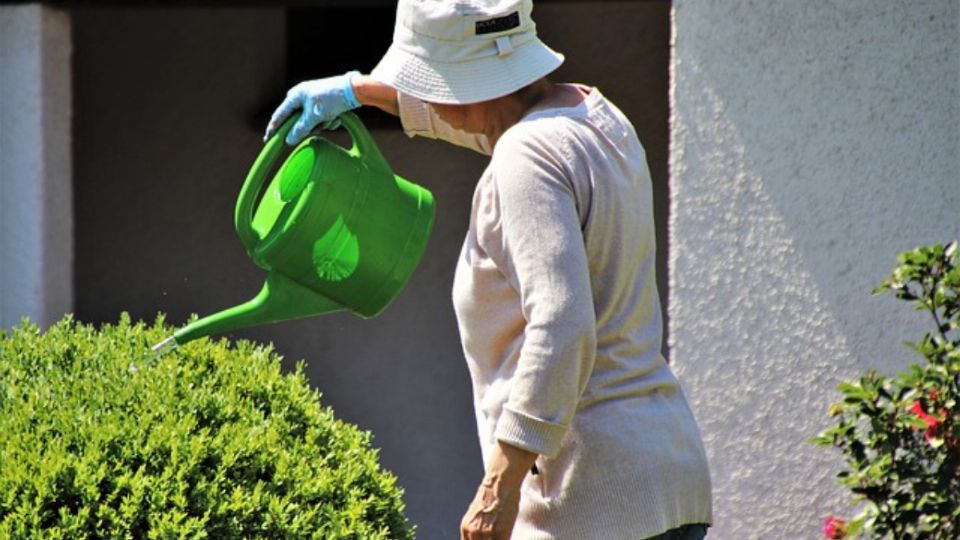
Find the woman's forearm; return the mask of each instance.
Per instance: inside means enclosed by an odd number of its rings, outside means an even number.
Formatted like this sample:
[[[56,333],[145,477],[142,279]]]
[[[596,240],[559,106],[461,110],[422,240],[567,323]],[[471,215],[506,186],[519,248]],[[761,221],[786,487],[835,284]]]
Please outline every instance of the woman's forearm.
[[[511,491],[518,490],[524,478],[530,471],[538,455],[534,453],[506,443],[502,441],[497,441],[492,453],[484,481],[492,487],[496,486]]]
[[[377,81],[366,75],[361,75],[353,77],[352,82],[354,93],[358,101],[363,105],[375,106],[386,112],[395,116],[399,116],[399,107],[396,89],[390,86]]]

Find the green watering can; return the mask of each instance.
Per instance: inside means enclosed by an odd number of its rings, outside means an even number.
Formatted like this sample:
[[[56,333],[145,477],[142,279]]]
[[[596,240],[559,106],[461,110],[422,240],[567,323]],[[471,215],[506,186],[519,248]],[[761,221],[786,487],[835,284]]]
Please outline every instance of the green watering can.
[[[257,202],[268,175],[285,146],[283,140],[298,116],[293,114],[264,147],[250,171],[239,195],[235,211],[235,228],[251,259],[269,273],[258,295],[248,302],[202,318],[176,331],[174,335],[154,347],[154,351],[184,343],[197,338],[253,326],[338,311],[347,309],[366,319],[380,313],[398,296],[413,272],[426,246],[436,210],[431,192],[394,174],[360,120],[351,112],[339,117],[354,141],[349,150],[318,136],[309,136],[292,151]]]

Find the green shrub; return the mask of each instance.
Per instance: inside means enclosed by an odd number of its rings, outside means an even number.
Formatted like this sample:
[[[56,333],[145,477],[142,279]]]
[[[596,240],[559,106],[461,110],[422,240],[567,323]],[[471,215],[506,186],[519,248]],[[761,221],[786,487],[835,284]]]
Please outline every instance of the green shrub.
[[[153,325],[132,324],[125,313],[118,324],[97,329],[65,318],[44,333],[26,322],[0,337],[0,538],[128,538],[185,539],[274,538],[407,539],[413,536],[403,512],[402,491],[391,474],[381,469],[367,433],[335,419],[330,409],[320,407],[318,393],[310,389],[299,364],[294,374],[281,374],[280,357],[267,346],[200,339],[156,359],[148,348],[173,332],[160,316]]]
[[[948,246],[936,245],[902,253],[892,274],[874,292],[892,292],[897,298],[913,303],[917,310],[928,312],[933,328],[918,342],[909,345],[924,359],[923,364],[912,363],[908,371],[890,378],[873,371],[854,381],[842,382],[839,387],[843,400],[829,408],[837,423],[812,440],[819,445],[837,447],[844,455],[846,466],[838,475],[840,480],[865,506],[864,511],[848,523],[831,516],[824,525],[824,534],[829,538],[854,536],[862,532],[872,538],[954,540],[960,537],[960,411],[957,406],[960,390],[960,250],[956,241]]]

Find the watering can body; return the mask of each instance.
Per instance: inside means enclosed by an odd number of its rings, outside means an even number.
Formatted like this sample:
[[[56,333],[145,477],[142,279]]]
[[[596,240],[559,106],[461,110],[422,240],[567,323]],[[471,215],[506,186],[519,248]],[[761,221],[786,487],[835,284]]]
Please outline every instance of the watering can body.
[[[418,263],[428,239],[435,212],[433,195],[427,190],[394,174],[358,117],[348,111],[339,119],[354,141],[349,150],[319,136],[308,137],[293,150],[268,185],[267,180],[285,146],[283,140],[296,118],[289,119],[265,146],[250,171],[238,198],[235,214],[235,228],[251,260],[269,273],[260,293],[250,301],[203,318],[180,329],[173,336],[178,345],[203,336],[268,323],[348,309],[363,318],[376,316],[398,296]]]

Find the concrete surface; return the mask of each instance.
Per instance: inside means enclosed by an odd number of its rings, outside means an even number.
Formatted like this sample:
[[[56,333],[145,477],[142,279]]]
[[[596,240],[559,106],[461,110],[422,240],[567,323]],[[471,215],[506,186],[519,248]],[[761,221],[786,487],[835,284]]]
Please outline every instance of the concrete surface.
[[[72,310],[73,230],[70,137],[71,93],[71,29],[69,17],[64,12],[34,4],[0,6],[0,329],[16,325],[24,316],[45,327]]]
[[[900,341],[919,338],[929,324],[908,306],[887,296],[871,297],[869,291],[889,273],[899,251],[960,237],[960,3],[952,0],[910,2],[862,0],[804,2],[733,0],[714,3],[678,0],[674,3],[671,104],[670,345],[673,363],[685,385],[705,437],[715,486],[716,521],[710,539],[817,539],[825,516],[832,513],[850,513],[848,496],[834,483],[840,454],[808,445],[805,440],[830,424],[826,409],[837,398],[836,383],[872,368],[891,373],[916,360]]]
[[[205,314],[243,301],[258,292],[264,274],[246,258],[232,227],[233,206],[239,187],[261,144],[257,115],[283,85],[287,42],[282,9],[131,9],[79,8],[74,10],[76,111],[75,136],[77,231],[76,293],[78,318],[92,322],[114,322],[123,309],[144,320],[166,311],[171,322],[182,323],[191,312]],[[452,538],[483,474],[468,379],[450,300],[454,264],[465,232],[473,189],[487,158],[439,142],[406,138],[397,128],[382,127],[372,134],[396,172],[433,190],[439,211],[427,251],[409,286],[383,315],[367,322],[344,313],[234,333],[274,344],[289,366],[305,358],[309,378],[340,417],[372,431],[384,466],[395,472],[406,491],[407,509],[423,540]],[[596,84],[632,118],[647,149],[659,203],[657,213],[663,240],[666,232],[667,85],[669,4],[665,2],[564,2],[537,6],[536,16],[543,39],[568,56],[556,79]],[[318,50],[316,77],[324,76],[323,40],[336,40],[341,30],[353,36],[359,21],[342,21],[308,45]],[[389,34],[365,37],[389,42]],[[369,71],[377,57],[357,68]]]

